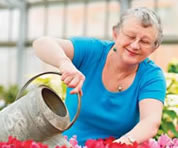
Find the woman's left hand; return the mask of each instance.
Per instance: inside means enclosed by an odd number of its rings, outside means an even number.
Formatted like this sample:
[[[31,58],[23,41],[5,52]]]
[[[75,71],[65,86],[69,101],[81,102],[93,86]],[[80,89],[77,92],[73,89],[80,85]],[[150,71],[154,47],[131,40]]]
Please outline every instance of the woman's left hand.
[[[124,143],[128,145],[130,145],[128,144],[132,145],[132,141],[131,143],[130,141],[126,136],[122,136],[122,137],[113,141],[115,143],[122,143],[123,144]]]

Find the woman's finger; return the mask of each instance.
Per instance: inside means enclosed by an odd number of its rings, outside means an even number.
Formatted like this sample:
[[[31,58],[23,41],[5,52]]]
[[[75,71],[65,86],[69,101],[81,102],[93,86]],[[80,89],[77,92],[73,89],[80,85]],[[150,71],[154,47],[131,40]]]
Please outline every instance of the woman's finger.
[[[76,88],[78,83],[79,83],[79,77],[77,76],[75,76],[68,85],[68,86],[72,88]]]
[[[71,74],[67,73],[63,73],[61,76],[61,80],[63,81]]]
[[[81,79],[77,85],[70,93],[72,94],[77,93],[81,93],[79,94],[83,95],[82,91],[82,87],[83,85],[84,79]]]
[[[62,81],[67,85],[72,81],[73,77],[71,76],[69,76],[67,77]]]

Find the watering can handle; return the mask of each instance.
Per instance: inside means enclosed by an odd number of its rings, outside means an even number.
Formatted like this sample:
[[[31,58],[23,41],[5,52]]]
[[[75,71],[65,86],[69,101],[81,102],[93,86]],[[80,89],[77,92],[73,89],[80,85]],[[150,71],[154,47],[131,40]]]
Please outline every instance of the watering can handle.
[[[58,72],[43,72],[45,73],[41,73],[37,75],[36,75],[26,82],[22,88],[20,90],[17,95],[15,100],[17,100],[21,98],[24,91],[31,82],[37,78],[43,75],[48,74],[55,74],[60,76],[62,74]],[[80,93],[76,94],[78,95],[78,105],[76,114],[72,121],[70,123],[65,129],[59,131],[61,131],[62,132],[70,128],[74,123],[78,117],[80,112],[81,104],[81,97]]]

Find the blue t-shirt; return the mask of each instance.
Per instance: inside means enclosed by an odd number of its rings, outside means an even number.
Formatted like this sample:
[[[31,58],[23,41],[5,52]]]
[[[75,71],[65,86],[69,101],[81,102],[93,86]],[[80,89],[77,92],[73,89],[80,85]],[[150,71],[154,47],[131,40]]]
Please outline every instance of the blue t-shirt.
[[[80,114],[77,120],[72,127],[63,133],[63,134],[68,136],[69,138],[74,135],[77,135],[77,138],[80,145],[84,145],[87,139],[92,139],[105,138],[111,136],[118,138],[129,131],[138,123],[139,119],[139,109],[138,105],[139,101],[147,98],[151,98],[159,100],[164,103],[166,88],[165,79],[162,70],[156,65],[151,60],[147,59],[140,63],[137,73],[133,82],[129,88],[121,92],[111,92],[106,89],[102,81],[102,73],[106,58],[109,51],[114,44],[114,42],[110,41],[105,41],[92,38],[84,38],[76,37],[71,39],[74,47],[74,53],[73,62],[76,67],[84,74],[86,78],[82,87],[83,95],[81,101],[81,109]],[[69,87],[67,91],[66,104],[72,119],[75,114],[77,109],[77,95],[70,95],[69,93],[71,89]]]

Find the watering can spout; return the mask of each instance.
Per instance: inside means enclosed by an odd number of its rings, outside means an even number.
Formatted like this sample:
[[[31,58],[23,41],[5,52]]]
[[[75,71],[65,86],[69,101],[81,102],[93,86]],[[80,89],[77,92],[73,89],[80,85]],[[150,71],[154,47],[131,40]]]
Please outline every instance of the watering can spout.
[[[22,97],[21,95],[26,88],[33,80],[42,75],[47,74],[55,74],[60,75],[60,73],[54,72],[45,72],[47,73],[42,73],[35,76],[28,81],[22,88],[19,92],[17,96],[17,100],[4,109],[0,113],[0,125],[1,129],[0,136],[0,141],[7,141],[9,136],[13,136],[19,139],[19,140],[23,140],[32,139],[39,142],[43,142],[49,145],[49,147],[55,147],[55,145],[59,145],[59,146],[63,145],[70,146],[70,145],[61,134],[64,131],[68,129],[73,125],[77,118],[80,112],[81,98],[80,94],[78,94],[78,108],[75,116],[71,122],[68,111],[64,103],[58,95],[50,88],[46,86],[41,85],[31,91],[26,95]]]

